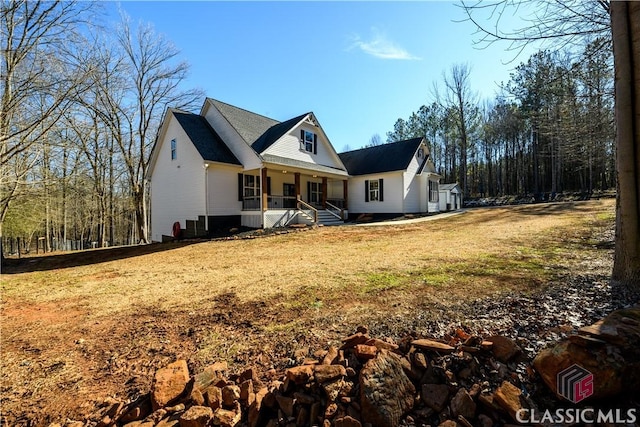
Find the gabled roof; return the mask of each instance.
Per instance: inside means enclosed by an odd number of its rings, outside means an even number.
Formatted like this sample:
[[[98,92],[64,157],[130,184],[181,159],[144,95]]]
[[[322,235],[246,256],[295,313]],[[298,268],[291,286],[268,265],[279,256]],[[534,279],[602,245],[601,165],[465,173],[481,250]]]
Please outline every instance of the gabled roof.
[[[218,110],[246,143],[251,145],[255,142],[268,130],[275,125],[279,124],[278,121],[231,105],[214,99],[209,98],[209,100]]]
[[[305,114],[295,117],[284,122],[279,123],[272,126],[261,135],[255,142],[251,143],[252,148],[258,153],[262,153],[264,151],[306,117],[309,113],[305,113]]]
[[[451,190],[456,189],[456,187],[458,187],[458,183],[449,183],[447,184],[440,184],[439,189],[442,190]],[[458,190],[459,190],[459,188],[457,188]]]
[[[422,137],[360,149],[339,154],[340,158],[345,166],[350,175],[361,175],[406,170],[422,141]]]
[[[194,145],[204,160],[230,164],[241,165],[240,161],[236,157],[209,124],[205,118],[199,115],[173,110],[172,112],[174,116]]]

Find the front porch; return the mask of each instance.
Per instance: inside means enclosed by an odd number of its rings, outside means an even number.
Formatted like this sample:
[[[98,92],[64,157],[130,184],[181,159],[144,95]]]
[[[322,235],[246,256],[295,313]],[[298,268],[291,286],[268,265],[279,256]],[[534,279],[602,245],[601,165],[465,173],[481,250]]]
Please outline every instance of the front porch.
[[[337,173],[331,174],[280,168],[264,168],[244,172],[239,177],[239,185],[242,179],[240,199],[242,203],[242,225],[255,228],[264,228],[281,227],[296,223],[332,225],[343,222],[348,215],[348,184],[347,177]]]

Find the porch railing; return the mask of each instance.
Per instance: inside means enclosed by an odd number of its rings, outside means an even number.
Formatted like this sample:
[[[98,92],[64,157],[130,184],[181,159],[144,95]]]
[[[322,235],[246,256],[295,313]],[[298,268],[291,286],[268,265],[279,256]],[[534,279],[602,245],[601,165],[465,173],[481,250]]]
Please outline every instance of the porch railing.
[[[327,203],[332,205],[333,206],[337,207],[336,208],[344,210],[346,206],[345,205],[345,201],[344,199],[328,198],[327,199]]]
[[[344,220],[344,210],[334,205],[327,200],[326,203],[326,208],[327,212],[328,212],[337,218],[341,220]]]
[[[297,204],[295,196],[268,196],[268,201],[267,205],[268,209],[296,209]],[[257,211],[261,210],[261,196],[245,196],[243,199],[242,210],[249,211]]]
[[[317,209],[312,206],[309,204],[298,198],[297,201],[297,208],[298,210],[302,210],[303,206],[306,210],[311,210],[313,215],[313,219],[314,223],[318,224],[318,214]]]

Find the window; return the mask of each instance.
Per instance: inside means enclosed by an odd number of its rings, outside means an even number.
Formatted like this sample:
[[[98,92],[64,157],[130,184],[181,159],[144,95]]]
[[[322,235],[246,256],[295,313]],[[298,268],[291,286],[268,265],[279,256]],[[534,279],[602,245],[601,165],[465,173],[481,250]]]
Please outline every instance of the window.
[[[429,196],[429,202],[437,202],[439,201],[439,197],[438,182],[429,180],[428,182]]]
[[[315,133],[305,130],[301,130],[301,138],[300,145],[301,143],[300,149],[310,153],[317,154],[317,136]]]
[[[244,197],[252,197],[260,195],[260,177],[251,175],[244,175]]]
[[[421,159],[422,158],[424,157],[424,150],[422,147],[418,149],[417,154],[417,158]]]
[[[171,142],[171,160],[176,160],[177,158],[177,144],[176,139],[172,139]]]
[[[365,202],[376,201],[383,201],[383,179],[376,180],[365,180]]]

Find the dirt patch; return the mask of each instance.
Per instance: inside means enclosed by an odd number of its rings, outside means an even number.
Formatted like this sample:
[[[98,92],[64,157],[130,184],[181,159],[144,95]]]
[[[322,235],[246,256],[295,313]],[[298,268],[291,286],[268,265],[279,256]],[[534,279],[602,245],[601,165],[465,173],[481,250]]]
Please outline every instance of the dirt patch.
[[[586,288],[595,282],[606,283],[611,268],[612,248],[613,201],[593,201],[568,204],[524,206],[478,210],[451,219],[373,229],[357,227],[322,228],[303,233],[276,235],[260,239],[160,245],[109,251],[97,251],[24,260],[2,273],[2,311],[2,418],[13,425],[40,425],[69,418],[79,419],[111,394],[123,400],[148,392],[153,371],[177,359],[186,358],[193,373],[218,360],[228,361],[232,368],[253,364],[264,370],[289,366],[296,350],[324,348],[364,322],[378,336],[399,337],[410,331],[433,332],[438,336],[452,323],[484,326],[482,314],[509,305],[504,297],[538,295],[583,280]],[[563,317],[561,305],[557,307],[559,320]]]

